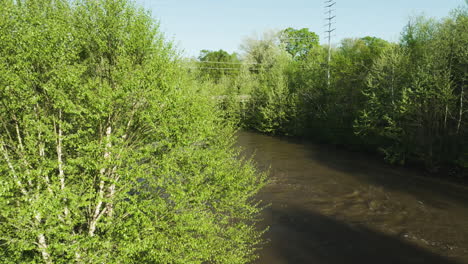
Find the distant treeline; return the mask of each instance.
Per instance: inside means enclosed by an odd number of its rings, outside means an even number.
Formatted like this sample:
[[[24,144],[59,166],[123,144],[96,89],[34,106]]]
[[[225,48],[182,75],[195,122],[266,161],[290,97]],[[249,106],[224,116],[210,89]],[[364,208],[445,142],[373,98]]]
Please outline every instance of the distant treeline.
[[[400,41],[393,43],[374,37],[367,37],[342,40],[339,45],[331,48],[331,62],[328,64],[328,46],[321,46],[317,35],[307,29],[298,30],[289,28],[280,32],[266,33],[263,37],[247,39],[242,46],[242,55],[230,54],[224,51],[203,51],[198,59],[188,62],[194,77],[201,83],[202,90],[208,93],[228,95],[222,105],[226,112],[226,116],[238,120],[241,126],[268,134],[298,136],[369,151],[379,151],[389,163],[405,164],[409,161],[422,163],[432,172],[442,168],[463,169],[468,167],[468,97],[467,93],[468,57],[468,9],[464,7],[453,11],[449,17],[440,20],[418,17],[410,20],[403,30]],[[247,103],[237,100],[238,95],[252,95]],[[330,78],[326,72],[330,68]]]

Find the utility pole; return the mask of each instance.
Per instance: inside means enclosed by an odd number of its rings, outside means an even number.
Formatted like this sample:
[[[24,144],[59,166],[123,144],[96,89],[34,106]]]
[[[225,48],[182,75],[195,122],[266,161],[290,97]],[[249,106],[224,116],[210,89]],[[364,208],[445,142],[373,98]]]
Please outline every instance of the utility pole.
[[[325,14],[326,15],[325,20],[327,23],[324,25],[329,28],[324,32],[327,34],[328,44],[328,50],[327,71],[327,82],[328,88],[330,85],[330,71],[331,51],[331,37],[332,37],[331,33],[336,30],[336,28],[332,28],[333,22],[336,17],[333,12],[336,11],[332,8],[337,4],[334,0],[328,0],[324,2],[326,11]]]

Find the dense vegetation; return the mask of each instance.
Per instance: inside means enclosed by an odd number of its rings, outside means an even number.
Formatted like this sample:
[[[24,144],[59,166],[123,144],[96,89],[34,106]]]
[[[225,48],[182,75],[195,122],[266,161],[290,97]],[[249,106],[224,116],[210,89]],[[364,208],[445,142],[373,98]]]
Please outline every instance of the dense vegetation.
[[[253,226],[259,210],[253,197],[263,184],[263,176],[256,173],[249,161],[237,159],[237,152],[232,148],[234,128],[215,107],[213,100],[196,93],[192,83],[185,75],[175,51],[164,38],[149,14],[125,0],[4,0],[0,7],[0,263],[247,263],[254,258],[260,234]]]
[[[419,162],[433,172],[441,168],[468,168],[468,99],[466,83],[468,72],[468,11],[465,7],[454,11],[450,16],[439,21],[422,17],[412,19],[402,31],[400,43],[391,43],[377,37],[367,37],[342,40],[340,44],[332,49],[332,61],[328,64],[328,47],[319,45],[317,35],[307,29],[296,30],[289,28],[278,33],[269,33],[258,39],[245,40],[238,69],[232,69],[227,75],[215,68],[207,69],[200,67],[199,72],[209,71],[217,76],[215,81],[203,79],[204,88],[216,95],[224,94],[222,105],[228,117],[235,118],[242,126],[265,133],[306,137],[321,141],[369,151],[379,151],[388,162],[403,164],[407,162]],[[327,79],[327,67],[331,70],[331,79]],[[250,95],[248,102],[239,98]],[[195,73],[195,79],[201,73]]]

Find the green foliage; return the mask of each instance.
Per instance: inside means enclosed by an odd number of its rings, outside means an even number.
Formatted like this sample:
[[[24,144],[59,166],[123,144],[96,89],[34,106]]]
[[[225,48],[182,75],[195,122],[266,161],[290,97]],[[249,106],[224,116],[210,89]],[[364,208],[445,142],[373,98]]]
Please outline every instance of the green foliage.
[[[395,47],[387,52],[374,63],[372,71],[368,76],[368,87],[365,93],[367,100],[366,106],[356,124],[358,133],[371,133],[380,139],[376,141],[389,160],[393,162],[404,163],[406,159],[419,160],[424,161],[427,167],[432,170],[436,170],[441,163],[445,164],[460,160],[466,146],[463,142],[463,138],[467,136],[466,131],[462,128],[466,121],[464,106],[466,99],[464,94],[466,74],[466,67],[462,67],[463,62],[462,55],[463,51],[459,52],[458,42],[464,43],[468,40],[467,35],[459,34],[462,28],[466,28],[466,13],[461,12],[456,14],[454,18],[449,18],[442,22],[438,22],[420,17],[410,22],[403,33],[401,46]]]
[[[247,39],[243,46],[245,53],[246,66],[252,75],[254,75],[256,82],[251,91],[251,97],[248,102],[245,118],[246,125],[264,133],[275,134],[291,134],[291,125],[293,122],[296,111],[295,106],[296,96],[288,89],[288,79],[285,73],[289,69],[291,61],[291,55],[289,54],[278,45],[278,34],[274,33],[267,33],[260,39]]]
[[[298,30],[291,28],[287,28],[281,32],[280,41],[284,45],[287,52],[291,54],[294,59],[302,59],[306,58],[311,50],[319,46],[319,36],[315,33],[310,31],[306,27]]]
[[[206,79],[210,79],[217,82],[226,75],[233,74],[237,74],[241,64],[237,54],[235,53],[230,54],[223,50],[216,51],[202,50],[198,58],[199,60],[199,67],[202,77]]]
[[[286,29],[278,33],[266,33],[261,39],[249,38],[240,46],[244,50],[242,71],[243,77],[234,77],[232,84],[251,95],[246,108],[240,108],[241,125],[266,133],[308,137],[318,140],[382,153],[388,162],[402,164],[411,161],[422,162],[430,171],[437,171],[441,166],[448,167],[460,166],[465,168],[468,161],[468,109],[466,80],[468,75],[468,10],[464,7],[453,11],[450,17],[440,21],[419,17],[411,20],[403,31],[400,43],[391,43],[375,37],[367,37],[341,40],[340,45],[331,49],[331,78],[329,84],[327,79],[328,47],[318,47],[318,37],[307,29]]]
[[[367,86],[363,91],[364,96],[367,98],[365,106],[361,111],[359,118],[355,122],[354,127],[358,135],[364,138],[368,139],[368,143],[377,147],[384,153],[387,160],[393,163],[403,163],[405,159],[406,148],[410,148],[411,141],[404,137],[406,131],[402,129],[402,119],[406,116],[408,109],[406,105],[410,95],[405,87],[409,79],[408,71],[409,58],[400,47],[395,46],[385,51],[380,58],[375,61],[367,78]]]
[[[271,69],[280,58],[282,59],[289,56],[283,48],[279,46],[280,40],[280,36],[278,32],[271,31],[269,32],[265,32],[262,37],[254,37],[246,38],[241,45],[241,49],[243,50],[244,54],[244,61],[247,65],[249,69],[252,73],[257,73]]]
[[[354,136],[353,123],[365,99],[362,92],[366,85],[365,79],[374,59],[391,44],[383,40],[369,37],[359,39],[345,39],[338,48],[332,49],[331,76],[330,85],[327,85],[327,75],[326,68],[328,52],[326,46],[313,49],[304,60],[296,62],[288,72],[290,89],[298,94],[299,101],[297,107],[300,111],[297,115],[297,121],[295,126],[300,130],[298,135],[312,137],[318,140],[339,144],[358,144],[359,139]]]
[[[237,153],[232,149],[234,128],[222,119],[210,98],[199,96],[194,88],[186,87],[187,80],[180,72],[175,52],[147,13],[125,0],[53,0],[15,1],[2,1],[0,9],[0,173],[0,259],[6,263],[246,263],[254,259],[260,233],[253,225],[259,211],[252,199],[264,182],[249,162],[236,159]]]

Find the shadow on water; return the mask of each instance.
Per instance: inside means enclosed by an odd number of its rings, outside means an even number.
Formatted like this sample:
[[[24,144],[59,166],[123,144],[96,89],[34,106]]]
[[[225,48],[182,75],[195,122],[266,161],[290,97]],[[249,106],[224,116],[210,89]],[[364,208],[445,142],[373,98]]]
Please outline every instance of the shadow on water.
[[[407,193],[426,203],[442,209],[446,203],[440,201],[439,196],[444,200],[449,199],[460,204],[464,205],[468,204],[468,187],[448,182],[442,179],[427,177],[419,171],[406,168],[397,167],[384,163],[381,158],[369,155],[342,150],[332,146],[319,146],[306,142],[304,144],[308,149],[306,158],[315,160],[331,169],[345,173],[360,180],[376,186],[382,186],[386,189],[390,189]],[[298,144],[297,142],[289,141],[285,141],[289,144]]]
[[[294,263],[336,264],[355,263],[364,264],[368,263],[393,264],[458,264],[458,262],[440,256],[395,237],[388,236],[359,225],[354,226],[333,219],[315,212],[307,211],[297,208],[277,208],[273,207],[265,210],[266,223],[271,227],[266,236],[270,241],[261,253],[261,258],[257,263],[273,264]]]
[[[443,207],[443,204],[436,198],[441,197],[445,200],[449,199],[464,205],[468,204],[468,186],[465,186],[453,183],[438,178],[428,177],[420,171],[395,166],[385,163],[380,156],[373,155],[344,150],[334,146],[317,144],[308,141],[284,137],[279,138],[266,136],[253,133],[254,135],[267,138],[261,144],[273,145],[266,147],[269,152],[273,148],[276,152],[280,151],[287,155],[292,154],[299,155],[302,159],[316,162],[320,165],[355,178],[360,181],[377,186],[382,186],[386,189],[390,189],[407,193],[414,196],[418,199],[432,204],[437,207]],[[265,164],[260,164],[263,168],[267,168]],[[259,150],[263,150],[266,146],[262,146]],[[270,159],[272,162],[275,158]]]
[[[468,187],[425,177],[419,173],[408,169],[393,167],[382,162],[379,158],[337,149],[333,147],[245,132],[239,133],[238,145],[244,148],[243,155],[250,156],[255,153],[254,158],[259,170],[269,169],[270,181],[258,197],[272,206],[264,212],[265,219],[264,224],[271,227],[267,235],[271,242],[261,253],[262,257],[260,263],[322,263],[326,264],[349,263],[468,263]]]

